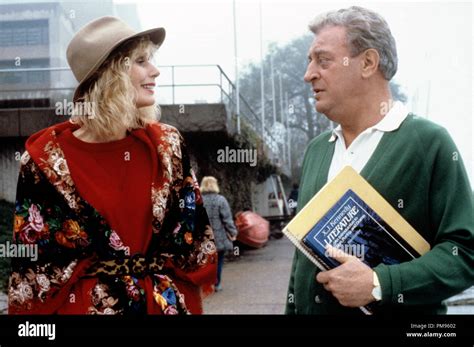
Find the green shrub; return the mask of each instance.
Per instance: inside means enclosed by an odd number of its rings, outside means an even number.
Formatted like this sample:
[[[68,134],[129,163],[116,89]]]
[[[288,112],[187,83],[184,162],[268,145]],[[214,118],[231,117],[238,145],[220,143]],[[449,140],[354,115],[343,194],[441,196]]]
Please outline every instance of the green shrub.
[[[4,200],[0,200],[0,244],[5,244],[7,240],[11,240],[12,233],[13,227],[13,220],[14,204],[7,202]],[[8,282],[8,278],[10,270],[10,259],[7,257],[0,257],[0,291],[5,292],[7,288]]]

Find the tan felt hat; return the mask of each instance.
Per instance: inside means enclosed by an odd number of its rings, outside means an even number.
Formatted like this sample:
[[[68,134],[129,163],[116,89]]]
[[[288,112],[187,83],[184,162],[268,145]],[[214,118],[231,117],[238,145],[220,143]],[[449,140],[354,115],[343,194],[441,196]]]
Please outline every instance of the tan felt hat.
[[[69,44],[67,50],[67,59],[73,73],[79,84],[75,90],[73,100],[76,101],[80,96],[81,87],[94,73],[115,49],[122,43],[131,39],[148,36],[153,43],[160,46],[164,40],[165,36],[165,28],[157,28],[151,29],[138,33],[121,20],[115,17],[109,16],[96,19],[87,24],[78,31]]]

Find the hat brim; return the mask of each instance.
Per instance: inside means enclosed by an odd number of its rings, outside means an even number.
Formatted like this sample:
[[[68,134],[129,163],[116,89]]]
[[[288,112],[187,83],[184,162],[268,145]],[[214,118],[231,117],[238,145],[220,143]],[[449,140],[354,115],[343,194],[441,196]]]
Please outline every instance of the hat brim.
[[[125,42],[143,37],[148,36],[153,43],[158,46],[161,46],[165,38],[166,34],[165,28],[156,28],[137,33],[133,35],[123,38],[117,42],[108,50],[100,57],[94,65],[88,72],[84,78],[80,81],[74,92],[73,101],[78,101],[76,100],[80,98],[81,90],[84,85],[93,74],[111,54],[113,52],[121,45]]]

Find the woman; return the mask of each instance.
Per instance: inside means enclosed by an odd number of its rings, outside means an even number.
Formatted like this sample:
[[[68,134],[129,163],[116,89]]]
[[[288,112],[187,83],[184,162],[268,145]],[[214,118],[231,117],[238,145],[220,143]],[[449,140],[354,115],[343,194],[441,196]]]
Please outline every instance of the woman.
[[[203,197],[204,206],[207,212],[214,234],[218,255],[217,280],[215,286],[215,290],[218,291],[222,290],[221,279],[222,270],[226,251],[234,250],[232,241],[236,239],[238,232],[234,224],[231,211],[228,203],[225,197],[219,194],[220,190],[218,184],[217,179],[211,176],[205,176],[201,182],[201,190]]]
[[[22,157],[17,193],[13,242],[38,247],[38,261],[22,258],[13,258],[9,292],[9,314],[181,314],[202,312],[200,286],[214,284],[216,255],[212,232],[181,136],[175,128],[156,121],[153,92],[154,82],[159,72],[150,61],[152,54],[163,42],[165,35],[163,27],[137,33],[115,17],[102,17],[88,24],[75,35],[67,49],[68,62],[79,83],[74,95],[75,113],[69,122],[58,124],[32,135],[26,142],[26,150]]]

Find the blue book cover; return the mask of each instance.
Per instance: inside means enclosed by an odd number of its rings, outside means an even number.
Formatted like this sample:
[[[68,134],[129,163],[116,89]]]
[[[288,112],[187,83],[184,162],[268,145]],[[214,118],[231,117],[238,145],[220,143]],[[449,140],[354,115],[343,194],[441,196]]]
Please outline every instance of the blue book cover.
[[[331,269],[341,265],[325,250],[328,245],[341,250],[350,255],[355,256],[372,268],[382,263],[389,265],[409,261],[422,255],[429,251],[430,245],[377,190],[350,166],[346,166],[331,180],[313,196],[282,231],[303,255],[322,271]],[[365,314],[371,314],[372,310],[370,306],[360,308]]]
[[[328,256],[326,252],[326,246],[330,245],[358,258],[364,262],[372,268],[381,263],[390,265],[408,261],[418,256],[417,252],[401,237],[369,206],[352,190],[348,189],[342,196],[305,236],[302,240],[305,246],[311,249],[318,257],[320,262],[328,269],[341,265],[337,261]]]

